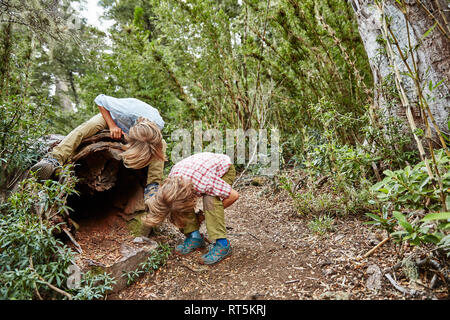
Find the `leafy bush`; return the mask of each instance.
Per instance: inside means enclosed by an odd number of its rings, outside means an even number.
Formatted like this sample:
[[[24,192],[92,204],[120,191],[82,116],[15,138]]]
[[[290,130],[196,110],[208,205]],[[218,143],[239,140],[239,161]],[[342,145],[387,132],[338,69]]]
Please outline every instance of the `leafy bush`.
[[[281,188],[287,191],[289,195],[293,200],[295,208],[300,215],[315,215],[325,213],[343,215],[364,212],[373,208],[373,204],[369,202],[373,197],[366,186],[367,183],[363,183],[360,189],[336,181],[333,177],[329,178],[323,189],[316,185],[318,180],[312,181],[306,181],[303,189],[299,190],[295,190],[293,181],[288,177],[282,174],[279,178]]]
[[[418,150],[410,150],[410,146],[413,141],[412,136],[405,133],[403,129],[405,126],[405,121],[397,117],[391,115],[385,114],[383,110],[379,109],[369,110],[364,116],[366,125],[361,130],[361,134],[366,142],[366,152],[370,152],[373,158],[377,163],[381,172],[387,169],[394,170],[402,168],[409,163],[415,163],[419,158]],[[393,101],[386,101],[390,104]]]
[[[326,233],[333,230],[334,228],[334,219],[329,215],[321,215],[317,217],[316,217],[309,222],[308,225],[309,229],[313,232],[317,234],[322,236]]]
[[[416,209],[424,208],[430,211],[438,211],[443,207],[442,198],[442,193],[447,193],[445,201],[448,209],[450,206],[450,197],[447,190],[450,188],[450,158],[446,155],[444,150],[439,150],[436,154],[436,160],[439,172],[443,173],[441,177],[442,183],[442,188],[434,186],[439,185],[437,179],[431,179],[427,173],[426,164],[422,161],[412,168],[409,166],[403,169],[394,171],[387,170],[383,172],[387,177],[372,187],[372,190],[376,192],[379,200],[383,202],[389,202],[393,204],[395,209],[403,208]]]
[[[450,256],[450,212],[430,213],[420,220],[416,218],[411,221],[408,221],[415,217],[412,213],[405,215],[398,211],[393,211],[392,216],[389,214],[387,210],[383,210],[383,213],[381,217],[375,214],[367,213],[365,214],[373,219],[367,223],[387,230],[394,239],[400,242],[406,241],[413,245],[424,245],[429,244],[433,245],[442,252],[448,256]]]
[[[396,219],[401,229],[390,234],[401,241],[407,241],[413,245],[432,244],[436,245],[450,256],[450,249],[448,245],[448,239],[445,239],[445,232],[450,231],[450,212],[436,213],[429,214],[419,221],[408,222],[408,217],[397,211],[393,211],[393,215]]]
[[[46,133],[47,125],[44,118],[50,107],[48,104],[43,103],[37,104],[33,103],[29,103],[22,98],[18,96],[16,97],[10,97],[4,101],[0,101],[0,193],[4,193],[9,189],[16,178],[16,174],[20,173],[38,159],[41,154],[42,145],[39,139]]]
[[[40,219],[39,215],[31,214],[27,209],[20,212],[8,213],[0,216],[0,246],[1,250],[0,257],[0,298],[5,299],[32,299],[37,291],[44,296],[52,296],[52,291],[44,282],[51,283],[58,287],[62,287],[67,276],[66,270],[71,265],[72,253],[69,248],[65,248],[62,242],[54,237],[53,233],[59,226],[50,226]]]
[[[112,285],[116,283],[115,279],[105,272],[100,274],[95,274],[95,272],[89,271],[84,274],[83,278],[81,279],[80,286],[73,291],[76,293],[73,297],[74,300],[84,300],[101,299],[112,289]]]
[[[108,275],[96,275],[86,274],[81,281],[81,286],[75,289],[68,288],[67,282],[69,277],[68,270],[74,259],[74,253],[57,236],[61,231],[63,220],[53,218],[65,216],[70,209],[66,204],[67,195],[74,193],[74,180],[71,176],[70,165],[61,169],[60,181],[47,181],[43,184],[38,183],[34,177],[25,180],[20,184],[20,189],[9,197],[7,202],[0,205],[0,299],[35,299],[66,298],[72,295],[74,299],[95,298],[100,298],[110,289],[111,279]]]
[[[439,150],[435,156],[437,168],[441,175],[440,182],[428,175],[425,163],[422,161],[412,168],[408,166],[401,170],[392,171],[388,170],[383,172],[386,176],[383,180],[372,187],[382,207],[382,216],[371,213],[365,213],[372,219],[369,223],[387,230],[393,238],[399,241],[406,241],[413,245],[421,245],[430,244],[450,256],[450,241],[449,237],[450,223],[450,213],[443,210],[450,207],[450,196],[448,192],[450,185],[450,159],[443,150]]]
[[[340,146],[333,143],[331,144],[324,144],[316,146],[308,155],[309,161],[305,162],[308,169],[323,174],[332,174],[342,182],[344,182],[348,185],[356,186],[360,184],[361,180],[361,176],[372,174],[371,169],[371,162],[377,160],[360,148],[345,145]]]

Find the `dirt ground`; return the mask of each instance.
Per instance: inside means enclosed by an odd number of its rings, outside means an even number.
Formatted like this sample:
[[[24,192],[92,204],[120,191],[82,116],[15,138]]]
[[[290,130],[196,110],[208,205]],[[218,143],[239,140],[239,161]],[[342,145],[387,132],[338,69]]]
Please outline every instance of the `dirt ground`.
[[[240,199],[225,211],[228,234],[233,250],[232,256],[215,266],[208,267],[198,263],[202,252],[196,252],[187,257],[181,257],[172,253],[166,264],[153,274],[147,274],[121,292],[110,295],[107,299],[122,300],[274,300],[370,300],[403,299],[412,300],[435,299],[448,299],[448,289],[439,278],[432,290],[428,288],[432,274],[421,271],[419,281],[409,283],[401,269],[392,269],[399,262],[395,244],[389,241],[367,258],[357,259],[378,244],[383,237],[376,229],[364,224],[364,218],[360,216],[334,217],[334,230],[322,236],[313,233],[307,226],[312,217],[302,217],[297,214],[288,195],[284,192],[273,193],[265,186],[244,185],[239,188]],[[91,229],[91,243],[81,243],[82,247],[94,247],[103,241],[110,241],[108,254],[114,258],[117,254],[113,247],[121,242],[116,232],[123,232],[124,225],[115,224],[109,219],[103,224],[113,225],[110,232],[115,240],[105,239],[105,234]],[[158,242],[167,243],[172,247],[183,240],[183,236],[172,225],[164,223],[158,235],[149,237]],[[391,275],[398,285],[409,290],[415,290],[415,295],[403,294],[386,278],[386,274]],[[206,233],[204,224],[200,231]],[[413,248],[406,248],[412,252]]]

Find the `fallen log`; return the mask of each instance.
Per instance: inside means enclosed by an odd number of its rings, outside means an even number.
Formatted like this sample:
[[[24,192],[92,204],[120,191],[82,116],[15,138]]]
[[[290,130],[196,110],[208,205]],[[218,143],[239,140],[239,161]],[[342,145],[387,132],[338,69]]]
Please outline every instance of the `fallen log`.
[[[121,163],[120,153],[124,150],[122,144],[115,142],[104,142],[100,141],[86,146],[72,157],[72,162],[76,164],[75,169],[77,177],[87,186],[91,193],[108,190],[115,186],[117,178],[119,167]]]
[[[80,145],[69,160],[69,162],[74,164],[74,172],[78,181],[76,188],[80,195],[71,197],[70,205],[76,207],[84,202],[91,203],[97,199],[107,205],[111,205],[119,209],[125,214],[130,215],[134,214],[145,209],[143,198],[147,172],[146,168],[138,170],[129,169],[124,166],[120,155],[125,149],[125,139],[115,140],[110,137],[109,130],[104,130],[92,136],[81,141]],[[50,135],[42,138],[44,145],[43,154],[48,154],[65,137],[61,135]],[[28,176],[28,170],[22,174],[22,178],[16,182],[15,187],[19,184],[19,182]]]
[[[110,193],[109,200],[111,204],[120,209],[126,214],[132,214],[145,209],[143,198],[147,172],[146,168],[138,170],[129,169],[124,166],[120,155],[125,149],[125,142],[123,139],[119,141],[111,139],[110,134],[107,129],[91,137],[84,139],[70,160],[74,165],[75,174],[79,180],[77,188],[82,194],[90,195],[92,199],[98,195],[107,191]]]

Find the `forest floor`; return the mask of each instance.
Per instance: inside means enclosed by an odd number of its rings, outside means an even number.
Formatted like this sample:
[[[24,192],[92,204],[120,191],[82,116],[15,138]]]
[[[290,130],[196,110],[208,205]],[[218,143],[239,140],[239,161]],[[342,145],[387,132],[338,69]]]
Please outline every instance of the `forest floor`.
[[[173,253],[169,256],[166,264],[153,274],[147,273],[134,283],[118,293],[109,295],[107,299],[134,300],[146,299],[155,300],[299,300],[315,300],[332,299],[336,300],[435,299],[448,299],[448,289],[439,279],[432,291],[428,287],[432,275],[421,271],[419,279],[414,282],[409,282],[400,268],[393,268],[399,261],[396,244],[390,240],[365,259],[358,259],[377,245],[386,236],[365,223],[366,219],[361,215],[334,216],[333,230],[322,235],[315,234],[307,225],[312,218],[298,215],[288,194],[284,190],[274,193],[270,187],[264,185],[258,186],[247,184],[237,188],[240,194],[239,200],[225,211],[228,235],[233,251],[232,256],[214,266],[205,266],[198,263],[203,252],[196,252],[184,258]],[[169,223],[163,223],[158,234],[148,237],[160,243],[167,243],[173,248],[185,239],[181,233]],[[416,290],[414,295],[401,293],[387,278],[385,274],[390,274],[397,284],[408,290]],[[406,252],[414,252],[415,248],[407,247]],[[199,231],[206,233],[204,223]],[[108,248],[114,247],[114,242],[118,243],[117,237]]]

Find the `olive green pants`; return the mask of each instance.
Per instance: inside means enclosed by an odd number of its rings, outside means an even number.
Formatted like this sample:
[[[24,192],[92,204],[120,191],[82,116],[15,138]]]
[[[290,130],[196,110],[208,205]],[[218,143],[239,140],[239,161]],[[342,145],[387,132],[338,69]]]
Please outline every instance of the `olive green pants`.
[[[51,155],[58,160],[60,164],[66,164],[73,155],[74,152],[78,147],[83,139],[90,137],[102,130],[108,129],[106,122],[101,114],[99,113],[73,130],[52,150]],[[157,182],[155,183],[161,184],[162,180],[164,165],[164,161],[157,159],[152,159],[148,167],[147,184]],[[163,139],[163,152],[165,155],[167,144]]]
[[[209,240],[214,241],[223,238],[227,238],[227,234],[226,230],[225,221],[224,209],[222,200],[218,197],[203,195],[203,209],[205,217],[205,222]],[[200,225],[194,210],[192,213],[186,217],[185,227],[180,231],[186,234],[188,234],[199,229]],[[231,165],[228,171],[221,177],[225,182],[231,185],[234,181],[236,176],[236,171],[234,165]]]

